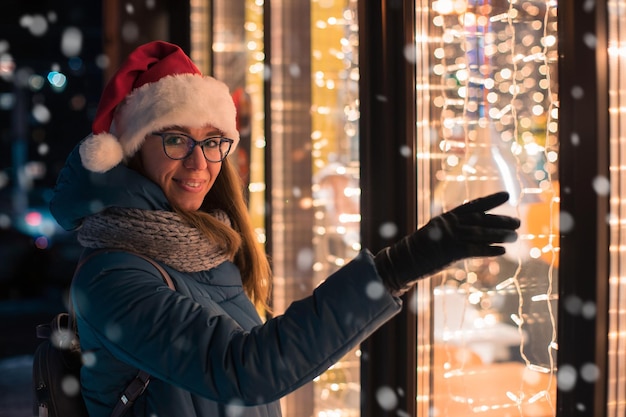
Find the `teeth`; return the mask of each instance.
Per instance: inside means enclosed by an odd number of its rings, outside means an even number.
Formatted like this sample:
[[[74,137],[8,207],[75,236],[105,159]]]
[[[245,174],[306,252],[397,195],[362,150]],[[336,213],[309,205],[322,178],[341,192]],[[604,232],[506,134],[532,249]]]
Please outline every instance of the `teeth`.
[[[200,183],[198,182],[183,182],[183,184],[189,187],[195,188],[200,186]]]

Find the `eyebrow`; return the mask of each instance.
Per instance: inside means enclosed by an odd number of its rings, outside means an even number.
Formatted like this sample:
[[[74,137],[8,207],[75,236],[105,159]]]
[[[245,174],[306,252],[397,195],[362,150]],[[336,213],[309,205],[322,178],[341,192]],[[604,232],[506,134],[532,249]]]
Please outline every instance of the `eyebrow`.
[[[181,131],[191,136],[191,134],[188,128],[182,126],[174,125],[173,126],[169,126],[162,129],[162,131],[166,131],[175,130]],[[218,136],[223,136],[224,134],[219,129],[215,129],[210,131],[205,135],[203,136],[207,137]]]

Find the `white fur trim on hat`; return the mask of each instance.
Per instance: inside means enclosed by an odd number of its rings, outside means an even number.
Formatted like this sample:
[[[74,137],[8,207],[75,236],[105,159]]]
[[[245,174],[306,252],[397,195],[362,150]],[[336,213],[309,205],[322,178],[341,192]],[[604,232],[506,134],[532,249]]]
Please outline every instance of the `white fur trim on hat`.
[[[233,148],[238,144],[239,136],[236,126],[236,110],[227,86],[211,77],[191,74],[165,76],[157,82],[147,84],[133,91],[118,108],[114,117],[114,124],[124,151],[125,157],[130,157],[140,148],[148,134],[170,126],[199,127],[210,125],[219,130],[227,137],[234,140]]]
[[[224,136],[234,140],[231,150],[232,155],[240,139],[236,126],[236,108],[227,86],[213,77],[196,74],[180,74],[166,76],[155,82],[146,84],[132,91],[116,109],[110,133],[101,133],[90,137],[81,144],[80,153],[84,167],[95,172],[105,172],[121,162],[133,156],[142,145],[147,135],[165,128],[175,126],[197,128],[209,125],[221,131]]]
[[[101,173],[109,170],[121,162],[124,156],[122,146],[116,137],[106,132],[99,134],[90,136],[81,143],[79,148],[79,152],[83,166],[90,171]]]

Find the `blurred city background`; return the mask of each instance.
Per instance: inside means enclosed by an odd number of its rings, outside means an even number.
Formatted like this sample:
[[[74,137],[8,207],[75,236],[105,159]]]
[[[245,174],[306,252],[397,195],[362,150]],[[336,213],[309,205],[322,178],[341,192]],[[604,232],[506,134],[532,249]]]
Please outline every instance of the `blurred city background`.
[[[84,2],[67,0],[49,1],[35,0],[31,1],[3,0],[0,10],[0,417],[31,416],[31,397],[30,370],[32,354],[38,342],[34,330],[36,325],[48,321],[57,312],[65,309],[66,292],[72,276],[73,267],[80,251],[71,233],[64,232],[49,215],[48,204],[51,191],[66,156],[75,143],[90,131],[90,116],[95,111],[102,84],[102,68],[96,64],[102,53],[101,4],[97,1]]]

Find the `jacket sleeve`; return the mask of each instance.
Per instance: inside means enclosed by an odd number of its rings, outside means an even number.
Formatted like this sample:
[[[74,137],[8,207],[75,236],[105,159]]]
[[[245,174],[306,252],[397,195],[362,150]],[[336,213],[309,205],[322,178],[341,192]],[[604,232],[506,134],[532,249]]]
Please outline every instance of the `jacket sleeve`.
[[[130,259],[128,254],[110,253],[99,255],[83,267],[73,283],[72,298],[80,326],[85,326],[94,344],[101,346],[121,361],[146,371],[155,377],[217,402],[240,401],[247,405],[256,405],[275,401],[306,383],[324,371],[401,310],[401,301],[385,290],[368,251],[364,251],[351,262],[329,277],[313,291],[312,295],[291,304],[284,313],[246,332],[215,303],[202,306],[182,294],[169,290],[159,274],[150,264]]]

